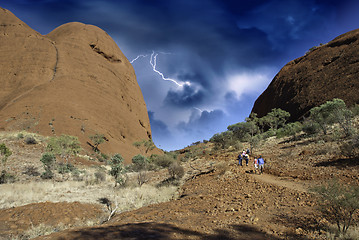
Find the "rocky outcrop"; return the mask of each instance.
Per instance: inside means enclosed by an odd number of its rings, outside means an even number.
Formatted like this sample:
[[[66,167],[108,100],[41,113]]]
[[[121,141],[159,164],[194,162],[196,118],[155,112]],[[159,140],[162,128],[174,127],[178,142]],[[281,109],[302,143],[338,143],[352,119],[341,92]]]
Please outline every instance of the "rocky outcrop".
[[[328,43],[313,49],[304,56],[296,59],[285,65],[272,81],[268,87],[255,102],[252,112],[257,113],[259,117],[264,116],[274,108],[280,108],[291,113],[291,121],[301,120],[303,116],[307,115],[310,109],[334,98],[342,98],[349,106],[359,102],[359,29],[341,35]]]
[[[130,160],[132,156],[140,152],[133,146],[133,142],[151,138],[151,131],[146,106],[132,66],[110,36],[98,27],[75,22],[62,25],[44,36],[33,30],[7,10],[0,8],[0,123],[0,130],[6,131],[17,130],[25,130],[50,136],[65,134],[77,136],[85,148],[90,135],[97,133],[104,134],[107,141],[99,146],[104,153],[119,153]]]

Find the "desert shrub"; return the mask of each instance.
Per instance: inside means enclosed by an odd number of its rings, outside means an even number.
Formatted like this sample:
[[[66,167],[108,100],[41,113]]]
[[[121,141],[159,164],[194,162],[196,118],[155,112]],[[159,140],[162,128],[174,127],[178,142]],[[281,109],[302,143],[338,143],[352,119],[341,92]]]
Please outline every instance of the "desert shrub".
[[[16,178],[15,179],[15,175],[9,173],[5,170],[2,170],[1,174],[0,175],[0,184],[11,183],[15,182]]]
[[[18,139],[20,139],[24,138],[24,134],[22,133],[18,133],[17,136]]]
[[[144,148],[145,152],[146,155],[147,153],[155,148],[155,146],[152,140],[153,139],[147,139],[149,140],[144,140],[132,143],[134,144],[132,145],[139,149]]]
[[[33,166],[27,166],[23,172],[23,174],[25,174],[29,176],[38,176],[41,174],[39,173],[37,168]]]
[[[352,112],[353,116],[358,116],[359,114],[359,104],[356,104],[350,108],[351,112]]]
[[[341,152],[344,156],[352,158],[358,158],[359,156],[359,135],[357,134],[356,134],[348,141],[342,144],[340,148],[341,148]]]
[[[287,120],[290,116],[290,113],[283,110],[279,108],[274,108],[265,116],[261,119],[264,125],[266,125],[270,127],[270,129],[275,130],[276,130],[279,128],[284,126]]]
[[[47,150],[52,153],[52,154],[57,155],[64,159],[65,159],[66,163],[68,163],[68,161],[69,157],[75,155],[75,156],[80,152],[82,148],[81,149],[80,143],[77,137],[74,136],[62,135],[58,137],[51,137],[48,142],[47,146]]]
[[[96,152],[99,152],[98,146],[104,142],[105,140],[105,138],[103,134],[99,134],[97,133],[94,135],[89,136],[89,137],[92,141],[94,146],[93,150]]]
[[[168,168],[171,164],[171,163],[175,161],[174,156],[170,154],[166,153],[162,155],[157,155],[152,158],[152,163],[162,168]]]
[[[228,170],[229,168],[228,164],[227,164],[224,162],[220,162],[216,164],[215,167],[216,172],[217,176],[221,176],[225,174]]]
[[[302,127],[302,130],[308,137],[313,136],[319,133],[320,132],[320,128],[319,124],[318,124],[313,121],[312,121],[309,120],[305,121]]]
[[[138,172],[137,175],[137,182],[139,186],[141,186],[148,181],[148,175],[147,171],[144,171],[142,170]]]
[[[276,136],[276,130],[270,129],[269,130],[265,132],[260,135],[262,139],[266,139],[270,137]]]
[[[347,137],[350,135],[352,127],[351,118],[352,120],[352,113],[346,106],[344,101],[335,97],[332,101],[328,101],[320,106],[312,108],[310,111],[310,119],[319,125],[319,127],[323,132],[326,136],[328,132],[328,127],[333,124],[338,123]]]
[[[232,132],[233,132],[233,137],[238,140],[242,141],[246,141],[250,135],[251,124],[248,122],[240,122],[235,124],[234,124],[227,127],[228,130]],[[217,140],[223,141],[223,140],[219,138]],[[220,137],[222,136],[218,136],[216,137]]]
[[[109,172],[110,175],[114,176],[115,182],[115,186],[116,188],[117,184],[122,185],[125,183],[125,176],[124,178],[125,169],[123,163],[124,159],[123,158],[120,154],[116,154],[111,157],[110,162],[111,169]]]
[[[97,183],[104,182],[106,179],[106,174],[104,170],[100,169],[98,169],[94,174],[95,178]]]
[[[213,143],[214,143],[216,149],[224,149],[228,147],[234,143],[234,133],[231,131],[229,130],[221,133],[217,133],[212,136],[209,141]]]
[[[46,171],[42,173],[41,176],[44,179],[49,179],[53,178],[53,174],[52,169],[54,164],[56,160],[56,158],[54,154],[46,152],[46,153],[43,154],[40,160],[43,164],[45,170]]]
[[[168,168],[169,176],[170,174],[171,178],[177,179],[181,179],[184,175],[184,170],[183,166],[182,166],[176,161],[177,162],[173,162]]]
[[[37,144],[37,143],[36,139],[32,136],[27,136],[24,141],[25,141],[25,143],[29,145],[33,144]]]
[[[62,162],[58,164],[57,167],[58,173],[63,174],[72,172],[76,169],[75,166],[70,163],[62,163]]]
[[[103,153],[100,153],[97,157],[97,159],[101,162],[107,162],[109,158],[109,156]]]
[[[276,134],[277,138],[281,138],[287,136],[292,136],[294,140],[296,135],[296,134],[300,132],[302,129],[302,124],[299,122],[295,122],[293,123],[289,123],[285,125],[281,128],[277,130]]]
[[[83,181],[84,179],[84,175],[85,171],[83,169],[82,171],[76,168],[72,171],[72,176],[75,181]]]
[[[147,168],[148,162],[149,164],[149,159],[148,159],[144,156],[139,154],[139,155],[134,156],[132,159],[132,170],[135,171],[146,170]]]
[[[3,143],[1,144],[0,145],[0,156],[3,167],[5,170],[5,168],[7,161],[8,157],[12,155],[12,151]]]
[[[333,180],[328,182],[328,184],[316,187],[311,190],[319,195],[320,200],[319,203],[319,209],[323,214],[328,221],[337,225],[337,230],[342,233],[346,233],[348,229],[353,223],[354,215],[359,208],[359,186],[355,185],[346,185],[338,182],[338,180]]]

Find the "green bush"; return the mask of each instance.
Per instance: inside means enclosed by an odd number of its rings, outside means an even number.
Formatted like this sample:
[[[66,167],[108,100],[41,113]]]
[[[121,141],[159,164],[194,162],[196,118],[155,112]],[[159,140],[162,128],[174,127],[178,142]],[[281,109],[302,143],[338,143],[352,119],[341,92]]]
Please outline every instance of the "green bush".
[[[269,130],[261,134],[261,138],[264,139],[266,139],[270,137],[276,136],[277,132],[276,134],[276,130],[270,129]]]
[[[108,162],[109,156],[101,152],[97,155],[97,160],[100,162],[105,162],[106,164],[107,160]]]
[[[132,159],[132,170],[135,171],[146,170],[148,166],[149,162],[149,160],[144,156],[139,154],[139,155],[134,156]]]
[[[359,135],[357,134],[353,136],[352,137],[350,140],[346,142],[341,145],[341,151],[344,156],[352,158],[358,158],[359,156]]]
[[[2,170],[1,174],[0,175],[0,184],[11,183],[15,182],[15,178],[16,179],[14,175],[9,173],[5,170]]]
[[[302,131],[308,136],[313,136],[319,133],[320,132],[320,128],[319,124],[316,123],[312,121],[308,120],[306,121],[305,121],[302,127]]]
[[[320,128],[323,132],[325,136],[328,132],[328,127],[333,124],[338,123],[342,127],[345,134],[347,137],[350,133],[352,113],[346,106],[344,101],[335,97],[332,101],[328,101],[320,106],[312,108],[310,111],[310,119],[319,125]]]
[[[89,137],[92,141],[94,146],[93,150],[96,152],[99,152],[98,146],[104,142],[105,140],[105,138],[103,134],[99,134],[97,133],[94,135],[89,136]]]
[[[174,157],[178,158],[176,157],[178,156],[171,155],[173,154],[166,153],[162,155],[157,155],[152,158],[151,159],[153,164],[154,164],[162,168],[166,168],[170,166],[170,164],[176,160]]]
[[[1,144],[0,145],[0,155],[3,167],[5,170],[5,168],[7,161],[8,157],[12,155],[12,151],[3,143]]]
[[[234,133],[231,131],[230,130],[223,132],[214,134],[209,141],[213,143],[214,143],[216,149],[224,149],[232,145],[235,141],[234,137]]]
[[[295,123],[291,123],[287,124],[283,127],[277,130],[276,134],[277,138],[281,138],[287,136],[293,136],[291,137],[295,138],[296,134],[300,132],[301,131],[303,127],[301,123],[299,122],[293,122]]]
[[[20,132],[20,133],[17,134],[17,138],[20,139],[24,138],[24,134]]]
[[[124,179],[125,169],[123,164],[124,160],[123,157],[119,154],[115,154],[115,155],[111,157],[110,162],[111,169],[109,172],[110,175],[114,176],[115,182],[115,186],[116,188],[117,184],[122,185],[125,183],[125,177]]]
[[[51,152],[52,154],[57,155],[66,160],[66,163],[68,163],[69,157],[74,155],[75,157],[82,149],[80,143],[77,137],[74,136],[62,135],[58,137],[51,137],[48,142],[47,147],[47,151]]]
[[[49,179],[53,178],[53,174],[52,169],[54,164],[56,160],[56,158],[54,154],[46,152],[46,153],[43,154],[40,160],[43,164],[45,170],[46,171],[42,173],[41,176],[44,179]]]
[[[356,104],[350,108],[351,112],[352,112],[353,116],[358,116],[359,114],[359,104]]]
[[[359,186],[355,185],[346,185],[338,182],[338,180],[333,180],[328,182],[328,184],[316,187],[311,190],[319,195],[319,209],[323,214],[327,220],[337,225],[338,231],[345,234],[350,226],[353,225],[353,220],[354,214],[359,208]]]
[[[181,179],[184,175],[184,170],[183,166],[182,166],[176,161],[177,162],[173,162],[168,168],[169,176],[170,174],[171,178],[177,179]]]
[[[100,169],[98,169],[94,174],[96,181],[96,183],[104,182],[106,179],[106,174],[104,170]]]
[[[33,144],[37,144],[37,143],[36,139],[32,136],[27,136],[24,141],[25,141],[25,143],[29,145]]]
[[[76,169],[75,166],[70,163],[61,163],[63,162],[59,163],[57,167],[58,173],[63,174],[72,172]]]

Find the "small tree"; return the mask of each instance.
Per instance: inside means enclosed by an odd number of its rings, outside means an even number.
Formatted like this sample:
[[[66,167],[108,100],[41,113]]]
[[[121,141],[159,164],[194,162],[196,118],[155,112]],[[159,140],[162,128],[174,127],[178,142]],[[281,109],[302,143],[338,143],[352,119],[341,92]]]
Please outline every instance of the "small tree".
[[[327,220],[336,224],[339,232],[341,232],[345,234],[348,229],[353,223],[353,218],[355,213],[359,208],[359,186],[347,185],[338,182],[338,180],[329,181],[327,185],[324,185],[311,189],[320,196],[320,201],[319,210],[323,213]]]
[[[0,153],[1,161],[3,166],[3,170],[5,170],[8,157],[12,155],[12,151],[4,144],[6,143],[2,143],[1,145],[0,143]]]
[[[184,170],[183,166],[182,166],[176,161],[177,162],[174,162],[168,167],[168,171],[171,177],[171,178],[176,179],[181,179],[184,175]]]
[[[124,184],[125,180],[124,176],[125,170],[123,162],[124,161],[123,157],[119,154],[115,154],[115,155],[111,157],[110,162],[111,169],[109,172],[110,175],[114,176],[115,182],[115,188],[117,185],[117,183],[121,185]]]
[[[138,172],[137,181],[138,179],[138,184],[141,186],[145,183],[147,182],[147,173],[149,160],[144,156],[139,154],[139,155],[134,156],[132,159],[132,169]]]
[[[139,142],[134,142],[133,144],[136,148],[140,149],[142,145],[144,147],[145,151],[144,153],[147,154],[147,153],[155,148],[155,144],[153,143],[152,139],[148,139],[150,140],[143,140]]]
[[[287,120],[290,116],[290,113],[283,110],[279,108],[275,108],[265,116],[264,115],[263,120],[272,130],[276,130],[280,127],[284,126]]]
[[[89,137],[92,141],[94,145],[94,149],[92,149],[96,152],[99,152],[98,146],[104,142],[105,140],[104,135],[102,134],[95,133],[97,134],[93,135],[89,136]]]
[[[325,135],[327,134],[329,126],[335,123],[339,123],[339,124],[343,129],[346,136],[350,136],[351,124],[351,118],[352,114],[350,110],[346,106],[344,101],[336,98],[331,101],[327,101],[327,102],[317,107],[312,108],[310,111],[310,119],[317,123]]]
[[[68,164],[69,157],[74,155],[76,156],[81,150],[80,142],[79,142],[77,137],[73,136],[66,135],[62,135],[59,137],[51,137],[48,142],[47,149],[50,152],[56,155],[58,155],[66,161],[66,164]]]
[[[54,164],[56,160],[55,154],[46,152],[46,153],[43,154],[40,160],[43,164],[45,170],[46,171],[42,173],[41,177],[45,179],[49,179],[53,178],[53,174],[52,169]]]
[[[303,127],[301,123],[299,122],[293,122],[295,123],[291,123],[287,124],[283,127],[279,129],[278,130],[276,134],[277,138],[280,138],[286,136],[292,136],[295,141],[296,137],[296,134],[301,131]]]
[[[224,149],[228,143],[231,143],[233,139],[233,132],[231,131],[224,131],[226,132],[218,133],[214,134],[209,141],[214,143],[217,148],[221,148]]]

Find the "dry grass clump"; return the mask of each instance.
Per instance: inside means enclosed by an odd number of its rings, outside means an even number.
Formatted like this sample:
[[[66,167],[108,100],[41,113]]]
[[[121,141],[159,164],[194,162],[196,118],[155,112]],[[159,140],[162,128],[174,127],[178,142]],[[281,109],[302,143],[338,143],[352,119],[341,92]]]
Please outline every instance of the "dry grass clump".
[[[217,163],[215,166],[216,171],[215,171],[218,176],[223,176],[229,169],[229,165],[225,162],[222,161],[222,162]]]
[[[55,182],[46,181],[44,182],[14,183],[0,185],[0,208],[7,208],[20,206],[32,203],[43,202],[47,201],[52,202],[70,202],[97,203],[98,198],[107,197],[110,199],[116,199],[119,205],[119,211],[125,211],[155,203],[171,200],[178,188],[174,186],[168,186],[160,188],[150,185],[144,185],[141,187],[114,188],[112,182],[104,182],[94,185],[88,185],[84,182],[73,181]]]
[[[79,221],[74,225],[65,225],[61,223],[57,225],[49,225],[42,223],[36,226],[34,226],[29,229],[20,235],[16,236],[13,236],[9,239],[14,240],[24,240],[36,238],[36,237],[49,235],[52,233],[62,231],[70,228],[77,227],[90,227],[96,225],[101,224],[102,220],[103,219],[90,219],[83,222]]]
[[[358,240],[359,238],[359,226],[353,227],[349,229],[348,230],[345,234],[341,233],[338,233],[337,228],[337,226],[333,225],[332,225],[328,227],[328,231],[326,234],[326,238],[329,240]]]

